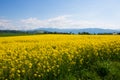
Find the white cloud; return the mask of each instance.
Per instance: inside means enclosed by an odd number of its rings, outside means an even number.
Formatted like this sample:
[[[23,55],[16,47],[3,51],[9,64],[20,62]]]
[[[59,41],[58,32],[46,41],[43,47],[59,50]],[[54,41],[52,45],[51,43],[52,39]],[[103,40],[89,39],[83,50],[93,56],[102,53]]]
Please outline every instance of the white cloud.
[[[8,20],[0,19],[0,26],[3,26],[8,25],[9,21]]]
[[[11,29],[16,29],[16,26],[15,28],[10,20],[0,19],[0,30],[4,30],[8,29],[13,30]]]
[[[22,24],[24,24],[24,26],[28,26],[31,28],[29,29],[42,28],[64,28],[68,27],[68,24],[72,22],[72,21],[68,19],[70,16],[71,15],[68,15],[64,16],[60,16],[53,18],[52,18],[45,20],[40,20],[36,18],[30,18],[21,20]]]
[[[117,29],[118,28],[119,30],[120,26],[118,25],[108,24],[96,22],[97,21],[89,21],[79,20],[75,20],[71,19],[71,16],[57,16],[59,17],[52,18],[45,20],[40,20],[36,18],[30,18],[22,20],[22,23],[24,23],[24,25],[29,26],[29,27],[34,29],[37,28],[58,28],[60,29],[63,28],[61,29],[65,28],[63,29],[68,28],[76,28],[74,29],[83,28],[97,28],[112,29]]]
[[[22,19],[22,20],[15,22],[16,21],[12,21],[1,19],[0,20],[0,29],[7,29],[22,30],[28,30],[40,28],[58,28],[60,29],[73,28],[71,29],[75,28],[73,29],[88,28],[97,28],[112,29],[120,29],[120,25],[116,25],[109,23],[111,24],[102,23],[94,21],[92,21],[78,20],[72,19],[71,15],[66,15],[62,16],[59,16],[57,17],[44,20],[39,19],[35,18]]]
[[[9,20],[5,19],[0,19],[0,30],[19,30],[23,29],[19,26],[18,25],[20,24],[18,24],[14,21]],[[19,23],[19,22],[18,21],[18,23]]]

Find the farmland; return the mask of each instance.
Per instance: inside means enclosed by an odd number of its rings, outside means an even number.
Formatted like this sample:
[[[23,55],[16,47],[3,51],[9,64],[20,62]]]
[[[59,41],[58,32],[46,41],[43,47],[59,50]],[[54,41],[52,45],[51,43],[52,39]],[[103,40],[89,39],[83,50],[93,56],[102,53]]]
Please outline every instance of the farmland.
[[[0,80],[89,80],[87,79],[94,80],[119,80],[120,78],[120,36],[118,35],[34,35],[28,36],[20,36],[4,37],[0,37]]]

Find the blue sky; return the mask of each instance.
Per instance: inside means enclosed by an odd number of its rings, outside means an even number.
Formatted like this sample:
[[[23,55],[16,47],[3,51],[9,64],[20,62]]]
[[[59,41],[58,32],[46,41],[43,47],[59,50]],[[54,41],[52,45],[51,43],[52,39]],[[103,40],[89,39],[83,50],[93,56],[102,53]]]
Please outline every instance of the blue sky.
[[[96,28],[115,29],[120,29],[120,4],[120,0],[0,0],[0,29],[20,29],[24,30],[40,28],[77,28],[75,29],[82,28]]]

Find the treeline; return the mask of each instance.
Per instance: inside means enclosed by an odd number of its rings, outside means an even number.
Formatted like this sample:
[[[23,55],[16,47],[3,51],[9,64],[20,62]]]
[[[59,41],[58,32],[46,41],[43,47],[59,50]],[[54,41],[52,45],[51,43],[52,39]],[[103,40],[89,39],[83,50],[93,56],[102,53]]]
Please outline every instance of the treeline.
[[[13,30],[0,30],[0,36],[2,37],[6,36],[4,37],[9,36],[19,36],[24,35],[28,35],[29,33],[25,31],[21,31]]]
[[[120,35],[120,32],[115,33],[117,32],[109,33],[96,33],[82,32],[75,33],[71,32],[58,32],[54,31],[56,32],[42,31],[43,30],[37,31],[26,31],[12,30],[0,30],[0,36],[15,36],[24,35],[28,35],[41,34],[72,34],[85,35]]]
[[[120,35],[120,31],[119,33],[112,32],[114,33],[95,33],[83,32],[79,32],[76,34],[81,35]],[[43,34],[75,34],[77,33],[67,32],[46,32]]]
[[[45,32],[41,33],[35,33],[38,34],[72,34],[85,35],[120,35],[120,31],[119,33],[114,32],[112,33],[95,33],[83,32],[74,33],[72,32]]]
[[[77,34],[86,35],[120,35],[120,32],[107,33],[94,33],[84,32],[80,32]]]

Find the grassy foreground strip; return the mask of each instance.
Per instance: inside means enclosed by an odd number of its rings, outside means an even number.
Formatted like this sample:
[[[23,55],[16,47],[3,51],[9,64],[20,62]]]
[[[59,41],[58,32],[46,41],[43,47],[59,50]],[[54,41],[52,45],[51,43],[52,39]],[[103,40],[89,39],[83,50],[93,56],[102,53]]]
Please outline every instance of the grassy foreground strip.
[[[119,80],[120,78],[120,36],[118,35],[33,35],[31,36],[24,36],[4,37],[0,37],[0,80]]]

